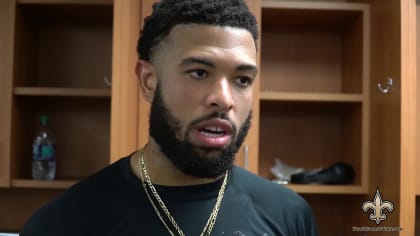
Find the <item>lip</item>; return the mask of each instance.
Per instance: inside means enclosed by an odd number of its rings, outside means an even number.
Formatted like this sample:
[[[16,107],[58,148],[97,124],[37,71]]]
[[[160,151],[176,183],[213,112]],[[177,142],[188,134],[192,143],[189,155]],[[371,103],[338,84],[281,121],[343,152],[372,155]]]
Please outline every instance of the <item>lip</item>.
[[[195,126],[193,133],[192,131],[193,139],[192,139],[194,143],[201,147],[212,148],[222,148],[226,146],[231,142],[232,138],[233,127],[229,121],[219,118],[215,118],[201,122]],[[220,128],[224,130],[224,134],[218,137],[210,137],[205,135],[200,132],[200,130],[206,127],[213,127],[215,126]]]
[[[225,132],[227,134],[231,134],[233,129],[231,123],[228,121],[224,119],[216,118],[208,120],[199,123],[199,124],[196,125],[196,129],[199,130],[206,127],[215,126],[222,128]]]

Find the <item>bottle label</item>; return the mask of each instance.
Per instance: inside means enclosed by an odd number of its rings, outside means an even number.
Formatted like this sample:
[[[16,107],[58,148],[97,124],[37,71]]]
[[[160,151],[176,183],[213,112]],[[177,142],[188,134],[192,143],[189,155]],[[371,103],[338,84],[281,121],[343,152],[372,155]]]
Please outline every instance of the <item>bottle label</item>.
[[[44,145],[34,146],[33,155],[33,159],[36,160],[54,160],[55,158],[55,149],[54,145],[48,144]]]

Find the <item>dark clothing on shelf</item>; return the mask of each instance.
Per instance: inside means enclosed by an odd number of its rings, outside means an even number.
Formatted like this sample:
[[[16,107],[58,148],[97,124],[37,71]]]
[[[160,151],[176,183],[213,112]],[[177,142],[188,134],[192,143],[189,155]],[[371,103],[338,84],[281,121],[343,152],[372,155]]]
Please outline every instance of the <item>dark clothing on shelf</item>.
[[[119,235],[123,236],[144,235],[159,236],[169,235],[168,231],[157,216],[145,193],[140,179],[131,172],[129,157],[120,160],[90,177],[83,180],[71,187],[56,199],[37,211],[26,224],[21,234],[23,236],[46,236]],[[311,210],[305,201],[299,196],[290,190],[255,175],[238,167],[234,167],[230,173],[228,183],[218,216],[211,235],[238,236],[317,236],[315,224]],[[186,236],[199,236],[209,217],[223,180],[219,180],[213,183],[193,186],[175,187],[156,185],[157,190],[178,224]]]

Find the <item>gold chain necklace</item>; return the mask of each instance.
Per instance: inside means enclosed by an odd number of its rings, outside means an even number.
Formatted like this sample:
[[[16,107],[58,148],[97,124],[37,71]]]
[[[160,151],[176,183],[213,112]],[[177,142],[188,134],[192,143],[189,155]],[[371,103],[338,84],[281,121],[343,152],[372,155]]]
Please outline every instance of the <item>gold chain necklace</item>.
[[[144,147],[137,153],[138,157],[138,162],[140,173],[142,180],[142,185],[144,189],[149,201],[153,207],[158,217],[164,225],[168,232],[173,236],[175,235],[166,223],[161,214],[158,208],[154,202],[147,188],[148,187],[152,193],[155,200],[159,205],[162,211],[163,211],[170,222],[180,236],[185,236],[185,235],[178,225],[173,217],[170,213],[163,201],[160,197],[156,189],[151,181],[150,177],[147,172],[145,163],[144,158]],[[214,226],[221,204],[225,191],[227,183],[228,175],[228,170],[227,170],[221,187],[219,191],[217,199],[214,207],[207,222],[200,235],[201,236],[209,236]]]

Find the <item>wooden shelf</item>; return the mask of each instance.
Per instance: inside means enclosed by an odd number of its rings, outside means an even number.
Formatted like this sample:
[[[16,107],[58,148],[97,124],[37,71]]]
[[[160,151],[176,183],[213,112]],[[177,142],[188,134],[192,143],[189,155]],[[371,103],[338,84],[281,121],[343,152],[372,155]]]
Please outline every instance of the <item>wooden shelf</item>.
[[[107,88],[102,89],[102,88],[98,89],[82,88],[63,88],[41,87],[15,87],[14,90],[14,95],[23,96],[42,96],[65,97],[111,97],[111,90]]]
[[[45,181],[26,179],[16,179],[12,180],[11,185],[12,187],[21,188],[37,188],[56,189],[64,189],[69,187],[76,183],[79,180],[59,180]]]
[[[359,3],[352,3],[344,2],[346,3],[334,2],[309,1],[288,1],[268,0],[261,0],[261,8],[270,8],[293,9],[307,9],[316,11],[323,10],[344,10],[348,11],[357,10],[362,10],[367,8],[368,6],[367,4]]]
[[[362,94],[341,94],[335,93],[337,94],[327,93],[304,93],[282,92],[260,92],[260,100],[265,101],[265,100],[270,101],[300,101],[323,102],[362,102],[364,98]]]
[[[18,3],[21,4],[81,4],[88,5],[86,4],[93,5],[112,5],[113,1],[114,0],[18,0]]]
[[[289,188],[298,193],[305,194],[366,194],[369,192],[365,187],[358,185],[309,185],[289,184],[284,185],[284,186]]]

